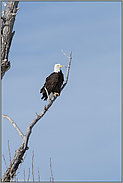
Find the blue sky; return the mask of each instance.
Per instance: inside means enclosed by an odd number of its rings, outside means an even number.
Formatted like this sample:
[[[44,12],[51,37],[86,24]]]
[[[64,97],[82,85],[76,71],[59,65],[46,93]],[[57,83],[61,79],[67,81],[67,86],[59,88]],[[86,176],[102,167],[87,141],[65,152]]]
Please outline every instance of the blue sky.
[[[60,50],[64,50],[67,55],[72,51],[72,61],[68,83],[65,88],[49,110],[41,120],[35,126],[29,140],[29,148],[25,161],[19,170],[18,179],[23,181],[23,168],[26,172],[26,180],[28,176],[28,168],[31,168],[32,153],[34,150],[34,164],[35,180],[39,180],[37,170],[39,168],[41,179],[45,181],[50,179],[50,174],[49,163],[51,158],[52,162],[53,174],[55,181],[121,181],[121,2],[19,2],[19,8],[14,27],[15,33],[10,51],[9,58],[11,65],[11,69],[7,72],[2,81],[2,113],[11,117],[17,124],[25,135],[27,128],[35,117],[35,112],[40,113],[47,102],[42,101],[39,92],[44,83],[45,79],[53,70],[54,64],[57,63],[64,65],[68,65],[68,60]],[[22,140],[12,125],[8,120],[2,118],[2,153],[5,157],[8,164],[9,158],[7,147],[7,141],[10,141],[11,152],[12,158],[16,149],[20,147]],[[2,166],[2,175],[5,171],[5,166],[3,161]],[[64,75],[66,74],[66,68],[62,68]]]

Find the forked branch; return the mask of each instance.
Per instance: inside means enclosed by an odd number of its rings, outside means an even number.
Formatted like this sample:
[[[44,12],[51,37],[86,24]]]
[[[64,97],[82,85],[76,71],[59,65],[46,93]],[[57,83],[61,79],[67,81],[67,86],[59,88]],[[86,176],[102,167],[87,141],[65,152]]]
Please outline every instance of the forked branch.
[[[36,117],[35,118],[30,124],[27,129],[27,131],[26,135],[23,135],[23,134],[20,130],[16,124],[11,118],[6,115],[3,114],[3,117],[9,120],[13,125],[18,132],[20,136],[21,136],[23,140],[21,145],[19,149],[15,151],[15,155],[9,167],[4,174],[1,181],[4,182],[6,182],[12,180],[13,177],[17,170],[20,163],[22,162],[23,158],[22,158],[25,152],[29,149],[28,147],[28,143],[30,135],[32,131],[32,129],[37,122],[41,119],[51,106],[58,96],[56,94],[51,100],[50,99],[48,104],[44,106],[44,108],[40,114],[35,113]],[[66,85],[68,81],[68,79],[70,68],[72,57],[72,52],[71,52],[69,57],[67,56],[69,59],[68,67],[67,68],[66,79],[64,84],[62,85],[61,90],[62,91]]]

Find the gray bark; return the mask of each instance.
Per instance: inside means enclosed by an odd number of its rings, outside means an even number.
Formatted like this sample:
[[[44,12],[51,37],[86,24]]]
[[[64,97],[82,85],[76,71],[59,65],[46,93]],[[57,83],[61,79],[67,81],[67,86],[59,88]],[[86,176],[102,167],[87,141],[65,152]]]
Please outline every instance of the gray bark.
[[[20,8],[17,8],[19,1],[10,1],[6,4],[7,3],[4,3],[5,9],[3,13],[3,16],[1,18],[1,81],[2,79],[5,74],[10,68],[10,61],[8,61],[8,56],[10,48],[15,31],[12,32],[15,20],[15,17],[17,13],[17,10]]]

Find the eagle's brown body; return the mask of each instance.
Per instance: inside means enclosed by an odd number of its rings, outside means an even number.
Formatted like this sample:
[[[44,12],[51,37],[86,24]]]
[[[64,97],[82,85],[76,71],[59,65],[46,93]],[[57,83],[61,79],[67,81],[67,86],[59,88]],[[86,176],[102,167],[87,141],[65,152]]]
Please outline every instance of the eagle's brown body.
[[[48,96],[47,98],[47,94],[45,88],[47,89],[49,96],[51,92],[52,93],[58,93],[60,96],[61,89],[62,83],[63,85],[64,77],[62,71],[60,70],[61,71],[57,73],[55,72],[51,73],[46,79],[46,81],[44,85],[40,90],[40,94],[41,92],[42,94],[43,95],[41,99],[47,100]]]

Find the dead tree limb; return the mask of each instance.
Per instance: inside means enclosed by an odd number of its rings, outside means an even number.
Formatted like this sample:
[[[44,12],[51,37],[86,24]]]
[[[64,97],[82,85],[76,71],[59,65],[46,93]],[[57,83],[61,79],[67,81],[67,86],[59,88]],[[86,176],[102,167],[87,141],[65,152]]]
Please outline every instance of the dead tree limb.
[[[18,132],[20,136],[21,136],[23,140],[21,145],[19,149],[15,151],[15,155],[9,167],[4,174],[1,180],[3,182],[7,182],[11,181],[15,174],[17,170],[20,163],[22,162],[23,158],[22,158],[25,152],[29,149],[28,144],[29,138],[31,134],[32,130],[32,129],[37,122],[41,119],[51,106],[58,96],[56,95],[49,101],[48,105],[45,105],[43,110],[42,111],[39,115],[36,113],[35,112],[36,117],[35,118],[30,124],[27,129],[27,131],[26,135],[23,135],[23,134],[20,130],[16,124],[11,118],[6,115],[3,114],[3,117],[9,120],[13,125]],[[65,82],[61,88],[62,91],[66,85],[68,81],[68,79],[70,68],[72,56],[72,52],[71,52],[69,57],[69,61],[67,69],[66,79]]]
[[[9,120],[15,128],[21,137],[23,138],[24,135],[23,134],[19,128],[16,124],[11,118],[6,115],[3,114],[3,117]]]
[[[10,61],[8,61],[8,56],[10,48],[15,31],[12,32],[15,20],[15,17],[19,8],[17,7],[19,2],[20,1],[9,1],[7,4],[3,2],[4,7],[5,5],[5,10],[2,12],[3,16],[1,18],[1,81],[2,79],[5,74],[10,68]]]

